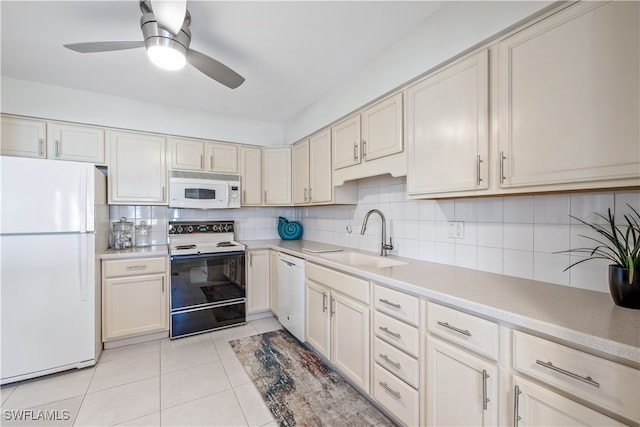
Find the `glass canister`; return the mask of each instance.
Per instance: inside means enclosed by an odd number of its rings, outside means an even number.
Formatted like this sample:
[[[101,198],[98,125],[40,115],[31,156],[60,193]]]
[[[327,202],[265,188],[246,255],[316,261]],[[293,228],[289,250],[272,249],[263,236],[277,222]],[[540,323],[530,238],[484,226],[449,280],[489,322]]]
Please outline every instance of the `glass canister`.
[[[121,217],[118,222],[113,222],[112,225],[110,244],[111,248],[116,249],[125,249],[133,247],[134,243],[134,223],[127,221],[127,217]]]
[[[150,246],[150,239],[151,225],[147,225],[145,221],[141,221],[140,224],[135,226],[135,241],[137,247],[143,247]]]

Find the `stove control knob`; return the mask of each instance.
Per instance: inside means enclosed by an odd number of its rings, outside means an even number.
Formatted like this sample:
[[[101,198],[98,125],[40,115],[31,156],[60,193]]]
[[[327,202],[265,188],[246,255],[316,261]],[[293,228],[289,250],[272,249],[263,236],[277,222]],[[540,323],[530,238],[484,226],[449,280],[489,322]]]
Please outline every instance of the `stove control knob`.
[[[218,230],[218,226],[219,225],[215,224],[213,225],[212,226],[212,231],[217,232]]]
[[[176,231],[179,235],[180,234],[183,232],[183,228],[182,226],[178,226],[176,229]]]
[[[187,228],[187,232],[190,233],[192,233],[194,231],[194,227],[191,225],[190,224]]]
[[[224,227],[225,232],[231,231],[230,230],[231,226],[228,224],[227,223]]]

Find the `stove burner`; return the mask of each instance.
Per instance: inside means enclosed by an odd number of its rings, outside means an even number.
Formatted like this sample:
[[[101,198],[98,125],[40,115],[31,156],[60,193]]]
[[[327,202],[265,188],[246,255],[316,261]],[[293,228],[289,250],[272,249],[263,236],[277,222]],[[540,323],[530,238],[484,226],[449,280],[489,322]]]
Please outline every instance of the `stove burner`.
[[[225,242],[220,242],[215,246],[220,247],[228,247],[235,246],[235,244],[231,242],[227,241],[223,241]]]
[[[193,245],[180,245],[175,247],[176,250],[183,250],[194,249],[197,247],[194,243]]]

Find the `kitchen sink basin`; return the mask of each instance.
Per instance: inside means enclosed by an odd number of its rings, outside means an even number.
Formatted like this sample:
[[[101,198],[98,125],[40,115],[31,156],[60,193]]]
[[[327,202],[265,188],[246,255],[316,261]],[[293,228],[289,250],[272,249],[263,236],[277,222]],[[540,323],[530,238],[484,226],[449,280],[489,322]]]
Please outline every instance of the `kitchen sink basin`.
[[[401,261],[380,256],[370,255],[354,252],[337,252],[335,253],[329,253],[321,255],[325,258],[343,263],[352,266],[372,268],[383,268],[402,265],[406,265],[408,263]]]

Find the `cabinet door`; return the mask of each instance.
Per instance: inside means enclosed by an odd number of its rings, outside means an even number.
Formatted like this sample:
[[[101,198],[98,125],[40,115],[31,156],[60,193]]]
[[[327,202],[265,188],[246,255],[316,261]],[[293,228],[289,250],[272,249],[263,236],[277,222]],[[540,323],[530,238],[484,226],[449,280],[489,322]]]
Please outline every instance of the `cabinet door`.
[[[12,156],[42,158],[46,158],[46,126],[45,122],[41,121],[12,117],[2,116],[0,124],[0,146],[2,155]]]
[[[110,136],[111,155],[110,160],[110,169],[108,177],[109,189],[109,204],[125,204],[158,205],[167,204],[166,190],[167,172],[165,157],[166,147],[166,138],[152,135],[124,132],[112,132]]]
[[[234,174],[238,174],[238,146],[230,143],[216,142],[207,142],[207,170],[211,172],[225,173]]]
[[[402,93],[398,93],[390,98],[384,100],[365,110],[362,114],[362,157],[365,161],[369,161],[392,154],[398,153],[403,151],[403,112]]]
[[[615,186],[617,180],[632,179],[632,185],[638,185],[640,173],[640,78],[640,2],[582,2],[518,33],[498,44],[499,138],[500,183],[502,187],[518,187],[568,184],[564,188],[582,188],[590,182],[608,181],[607,186]]]
[[[241,179],[242,199],[242,205],[260,205],[262,202],[262,148],[241,146],[239,149],[239,166]]]
[[[103,129],[94,127],[73,125],[58,123],[49,123],[49,141],[51,141],[50,148],[52,151],[48,157],[53,159],[87,162],[97,164],[105,164],[105,133]]]
[[[327,203],[333,200],[332,194],[333,190],[332,181],[331,154],[331,134],[329,129],[312,136],[309,141],[309,156],[310,160],[309,167],[309,201],[312,203]]]
[[[269,272],[270,268],[269,250],[260,250],[256,251],[248,251],[249,260],[247,268],[247,314],[269,310],[270,304],[270,277]]]
[[[428,77],[408,90],[408,194],[424,194],[474,190],[488,187],[488,52],[483,50]]]
[[[263,149],[263,189],[264,197],[263,201],[265,205],[290,205],[292,200],[291,193],[291,147],[280,147],[278,148],[269,148]]]
[[[310,280],[306,280],[306,341],[313,346],[315,350],[328,359],[330,358],[330,326],[329,305],[330,291],[326,288]]]
[[[278,304],[278,273],[278,252],[271,249],[270,254],[270,267],[269,271],[270,279],[270,309],[275,316],[278,317],[278,312],[277,308]]]
[[[360,144],[361,142],[361,119],[359,114],[342,121],[331,128],[331,134],[333,158],[333,169],[338,169],[358,164],[361,162]]]
[[[351,299],[332,292],[330,309],[332,318],[331,327],[331,360],[334,365],[364,391],[369,393],[370,377],[370,349],[370,326],[369,322],[370,314],[369,308]]]
[[[480,426],[497,425],[498,394],[497,389],[498,379],[497,368],[492,364],[459,349],[455,348],[429,336],[427,342],[427,409],[428,425],[439,426],[458,426],[467,425]]]
[[[103,341],[145,333],[168,330],[167,317],[168,309],[165,275],[149,275],[147,276],[125,277],[106,279],[104,283],[103,316]]]
[[[201,140],[170,138],[168,141],[171,152],[171,169],[178,169],[198,171],[204,171],[204,150],[205,142]]]
[[[308,191],[309,193],[309,141],[308,139],[294,145],[292,149],[292,156],[293,202],[295,204],[307,204],[309,200]]]
[[[623,424],[579,403],[573,401],[547,389],[514,375],[514,387],[513,392],[514,406],[514,425],[519,427],[546,426],[622,426]]]

